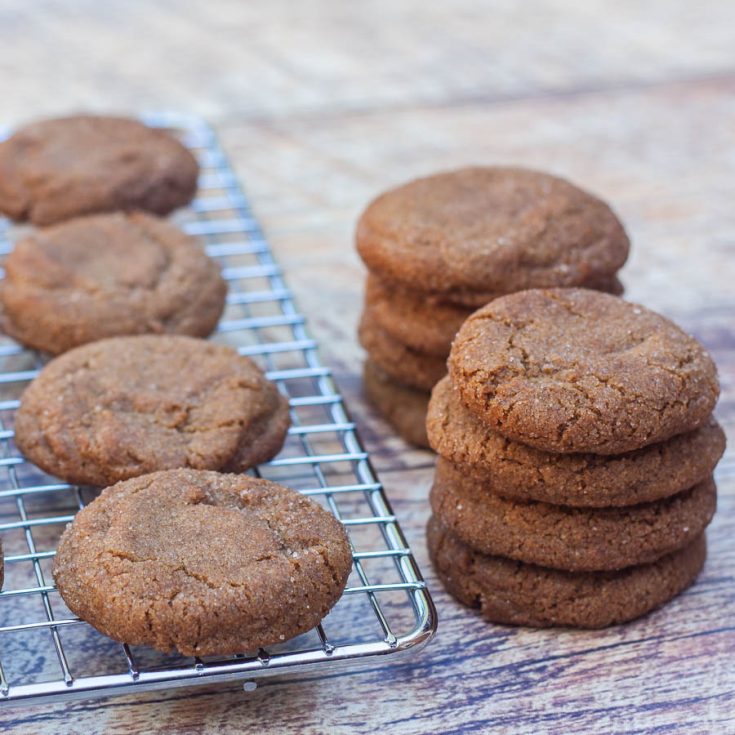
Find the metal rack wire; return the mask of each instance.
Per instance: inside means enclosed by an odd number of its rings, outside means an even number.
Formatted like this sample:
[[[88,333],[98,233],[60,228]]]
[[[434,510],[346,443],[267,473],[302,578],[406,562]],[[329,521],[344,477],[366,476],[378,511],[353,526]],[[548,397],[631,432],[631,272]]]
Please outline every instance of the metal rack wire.
[[[319,673],[341,664],[348,668],[421,646],[429,640],[436,627],[436,613],[418,568],[328,370],[320,364],[315,341],[311,339],[232,170],[211,128],[201,120],[174,115],[145,116],[147,124],[173,129],[198,157],[202,168],[199,193],[192,206],[174,217],[186,231],[201,238],[209,255],[219,261],[229,288],[226,312],[213,339],[231,345],[256,360],[290,400],[292,424],[286,444],[277,458],[257,469],[255,473],[298,489],[324,505],[346,526],[353,550],[353,571],[342,599],[317,629],[276,647],[224,658],[192,659],[114,643],[72,615],[54,588],[51,569],[56,543],[65,525],[95,494],[94,489],[71,486],[41,472],[21,456],[13,444],[13,417],[21,392],[43,364],[42,357],[0,337],[0,532],[5,554],[5,583],[0,596],[0,702],[35,702],[82,697],[93,697],[242,679],[246,690],[255,688],[255,679],[292,672]],[[0,257],[10,252],[15,231],[6,220],[0,220]]]

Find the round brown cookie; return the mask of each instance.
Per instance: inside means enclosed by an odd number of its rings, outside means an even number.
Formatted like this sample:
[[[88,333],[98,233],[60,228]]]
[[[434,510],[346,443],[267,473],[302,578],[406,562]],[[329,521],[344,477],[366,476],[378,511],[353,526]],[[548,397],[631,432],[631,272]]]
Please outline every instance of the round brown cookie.
[[[427,530],[429,551],[437,575],[449,593],[466,605],[479,609],[484,618],[495,623],[540,627],[563,626],[592,629],[630,621],[647,613],[669,601],[693,583],[702,568],[706,555],[706,543],[704,533],[687,546],[652,563],[611,572],[566,572],[482,554],[471,549],[432,517]]]
[[[148,333],[169,333],[205,337],[214,330],[224,308],[227,287],[215,262],[206,256],[200,244],[166,221],[143,213],[112,213],[79,218],[34,233],[20,240],[5,262],[6,277],[0,286],[4,331],[27,346],[57,354],[81,344],[112,336]]]
[[[379,276],[414,289],[445,292],[507,292],[535,287],[576,286],[612,277],[628,258],[629,240],[619,220],[605,203],[561,178],[521,168],[471,167],[418,179],[380,195],[367,208],[358,222],[356,237],[358,251],[369,269]]]
[[[227,475],[206,471],[174,470],[150,474],[109,487],[69,524],[60,539],[53,572],[60,594],[71,611],[101,632],[123,643],[151,646],[162,651],[176,649],[185,656],[232,655],[281,642],[313,628],[339,599],[349,576],[352,558],[348,541],[341,524],[315,502],[273,482],[242,475]]]
[[[401,385],[393,380],[368,359],[364,364],[363,375],[363,385],[366,396],[381,415],[405,441],[416,446],[428,448],[428,440],[426,434],[426,413],[429,395],[423,391]]]
[[[613,570],[653,561],[686,545],[702,533],[711,520],[716,508],[716,489],[712,478],[669,498],[649,503],[617,508],[581,509],[535,502],[521,502],[505,499],[492,493],[483,482],[465,473],[465,469],[439,457],[430,499],[434,515],[464,542],[481,552],[568,571]]]
[[[455,305],[438,302],[419,293],[384,284],[375,276],[369,275],[366,284],[366,308],[377,326],[391,337],[414,350],[446,359],[453,339],[465,319],[472,313],[471,309]]]
[[[607,455],[628,452],[706,425],[719,394],[716,369],[704,347],[669,320],[640,306],[600,292],[581,289],[529,290],[501,297],[474,313],[463,325],[454,342],[448,363],[450,374],[464,404],[493,429],[507,437],[549,452],[588,452]]]
[[[372,361],[397,382],[409,387],[428,392],[436,382],[446,375],[446,359],[414,350],[393,338],[377,325],[369,307],[363,313],[358,332],[360,342]]]
[[[20,450],[43,470],[75,484],[104,485],[158,470],[184,467],[240,471],[272,457],[281,449],[289,423],[288,402],[253,362],[229,347],[183,336],[138,336],[113,338],[78,347],[51,361],[24,392],[16,415],[15,440]]]
[[[433,450],[453,463],[463,465],[462,474],[473,475],[495,494],[518,500],[533,500],[580,507],[603,507],[632,505],[664,498],[689,488],[710,477],[725,448],[725,434],[713,417],[700,428],[622,455],[560,454],[545,452],[506,438],[491,429],[463,406],[456,390],[447,376],[434,387],[428,409],[427,420],[428,440]]]
[[[505,292],[452,291],[442,292],[411,289],[402,284],[394,282],[369,274],[368,278],[374,278],[390,291],[396,289],[413,301],[448,308],[455,308],[474,311],[495,299],[516,291],[512,290]],[[625,291],[623,285],[617,277],[611,277],[602,280],[590,279],[578,285],[581,287],[600,291],[619,296]]]
[[[0,145],[0,211],[16,220],[28,220],[37,225],[47,225],[83,214],[117,210],[142,209],[163,215],[189,202],[196,192],[199,167],[193,155],[171,135],[161,130],[152,129],[135,120],[113,117],[81,115],[38,122],[23,127]]]

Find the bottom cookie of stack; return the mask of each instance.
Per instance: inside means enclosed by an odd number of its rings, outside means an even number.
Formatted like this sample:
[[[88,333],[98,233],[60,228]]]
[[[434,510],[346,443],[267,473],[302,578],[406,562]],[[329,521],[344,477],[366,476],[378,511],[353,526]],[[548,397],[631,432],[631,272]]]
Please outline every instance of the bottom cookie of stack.
[[[484,618],[491,622],[536,627],[568,626],[582,628],[600,628],[632,620],[649,612],[669,601],[693,583],[703,566],[706,555],[706,541],[703,533],[686,546],[651,563],[629,567],[618,571],[596,572],[567,572],[485,554],[474,550],[445,528],[438,519],[432,516],[427,528],[429,554],[439,578],[449,593],[466,605],[479,609]]]
[[[366,360],[363,369],[363,385],[366,397],[383,417],[405,441],[420,447],[430,448],[426,430],[426,415],[430,393],[397,382],[370,360]]]

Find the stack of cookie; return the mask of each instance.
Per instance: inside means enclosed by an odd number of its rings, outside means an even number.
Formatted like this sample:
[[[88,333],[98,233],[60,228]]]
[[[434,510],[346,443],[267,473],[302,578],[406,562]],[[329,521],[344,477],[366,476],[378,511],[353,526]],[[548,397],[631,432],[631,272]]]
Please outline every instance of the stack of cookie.
[[[368,206],[359,221],[356,237],[358,251],[369,270],[364,311],[358,337],[368,354],[363,377],[368,398],[406,440],[420,446],[428,446],[425,428],[426,411],[431,388],[446,374],[446,361],[454,335],[472,311],[499,296],[527,288],[581,286],[616,293],[623,291],[615,275],[627,258],[629,242],[621,223],[605,203],[567,182],[547,174],[515,168],[473,167],[423,178],[382,194]]]
[[[438,575],[450,593],[494,622],[540,626],[600,627],[633,619],[666,602],[693,582],[705,559],[705,530],[715,511],[716,489],[711,475],[724,450],[724,434],[712,417],[719,390],[715,366],[702,346],[667,319],[614,296],[584,289],[528,290],[497,299],[473,314],[460,329],[451,351],[448,375],[434,389],[428,411],[428,437],[439,456],[431,498],[433,514],[428,531],[429,550]]]

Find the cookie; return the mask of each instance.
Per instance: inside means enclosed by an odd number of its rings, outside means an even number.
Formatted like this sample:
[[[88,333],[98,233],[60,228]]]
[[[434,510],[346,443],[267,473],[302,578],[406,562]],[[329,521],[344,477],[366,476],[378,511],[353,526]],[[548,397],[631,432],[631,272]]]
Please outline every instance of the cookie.
[[[392,338],[414,350],[446,359],[453,339],[462,324],[473,311],[469,308],[435,301],[420,294],[384,284],[376,276],[369,275],[366,284],[366,307],[377,326]]]
[[[505,293],[535,287],[578,286],[612,278],[628,257],[629,241],[619,220],[604,202],[562,179],[538,171],[500,167],[471,167],[418,179],[380,195],[365,210],[358,223],[356,235],[357,250],[368,267],[376,276],[418,290],[459,293],[476,291]]]
[[[446,358],[422,353],[407,346],[392,337],[377,325],[369,307],[363,313],[358,331],[359,341],[369,355],[370,359],[395,381],[409,387],[428,392],[436,382],[446,375]]]
[[[528,290],[499,298],[474,313],[462,326],[453,344],[448,363],[450,374],[464,404],[492,429],[509,438],[549,452],[567,453],[622,454],[698,428],[708,422],[719,393],[716,369],[704,347],[669,320],[645,308],[599,292],[581,289]]]
[[[448,592],[464,604],[479,609],[483,618],[496,623],[540,627],[562,626],[591,629],[600,628],[633,620],[666,603],[692,584],[701,570],[706,556],[706,542],[703,534],[689,545],[652,563],[613,572],[565,572],[475,552],[432,518],[427,529],[429,551],[436,573]]]
[[[545,452],[506,438],[491,429],[463,406],[448,376],[434,387],[427,414],[428,440],[433,450],[453,463],[465,465],[462,472],[473,475],[495,494],[518,500],[533,500],[579,507],[603,507],[632,505],[664,498],[689,488],[710,477],[725,448],[725,434],[713,417],[700,428],[622,455],[560,454]]]
[[[434,515],[461,540],[482,553],[507,557],[516,560],[569,571],[613,570],[653,561],[686,545],[702,533],[713,517],[716,506],[716,487],[711,477],[690,489],[666,499],[627,507],[594,509],[581,509],[536,502],[522,502],[506,499],[494,494],[482,481],[466,473],[466,468],[439,458],[430,500]]]
[[[426,415],[429,393],[401,385],[393,380],[368,359],[364,364],[363,375],[363,385],[366,396],[381,415],[405,441],[419,447],[428,448],[428,440],[426,434]]]
[[[513,290],[503,292],[455,290],[442,292],[411,289],[402,284],[394,282],[369,274],[368,279],[375,279],[390,293],[397,291],[404,295],[413,302],[427,303],[433,306],[450,307],[474,311],[495,299],[513,292]],[[616,276],[603,279],[589,279],[579,286],[619,296],[624,293],[624,286]]]
[[[138,336],[111,338],[72,349],[49,363],[23,393],[15,424],[15,442],[24,455],[43,470],[74,484],[105,485],[158,470],[184,468],[240,471],[271,458],[281,449],[289,423],[288,402],[252,361],[226,346],[184,336]]]
[[[163,215],[190,202],[196,192],[199,167],[193,155],[167,132],[150,128],[135,120],[113,117],[82,115],[38,122],[23,127],[0,145],[0,211],[18,222],[28,220],[36,225],[48,225],[83,214],[119,210],[141,209]]]
[[[3,330],[17,340],[33,348],[57,354],[82,344],[113,336],[149,333],[169,333],[205,337],[214,330],[224,308],[227,287],[215,262],[207,257],[199,243],[168,222],[144,213],[94,215],[76,219],[32,233],[19,241],[5,262],[5,278],[0,285],[0,300],[3,310]]]
[[[340,523],[315,502],[276,483],[247,476],[188,470],[169,470],[135,478],[107,488],[68,525],[61,538],[52,571],[60,593],[70,610],[105,635],[127,644],[148,645],[162,651],[177,650],[185,656],[232,655],[282,642],[314,627],[339,599],[348,579],[352,560],[348,540]]]

